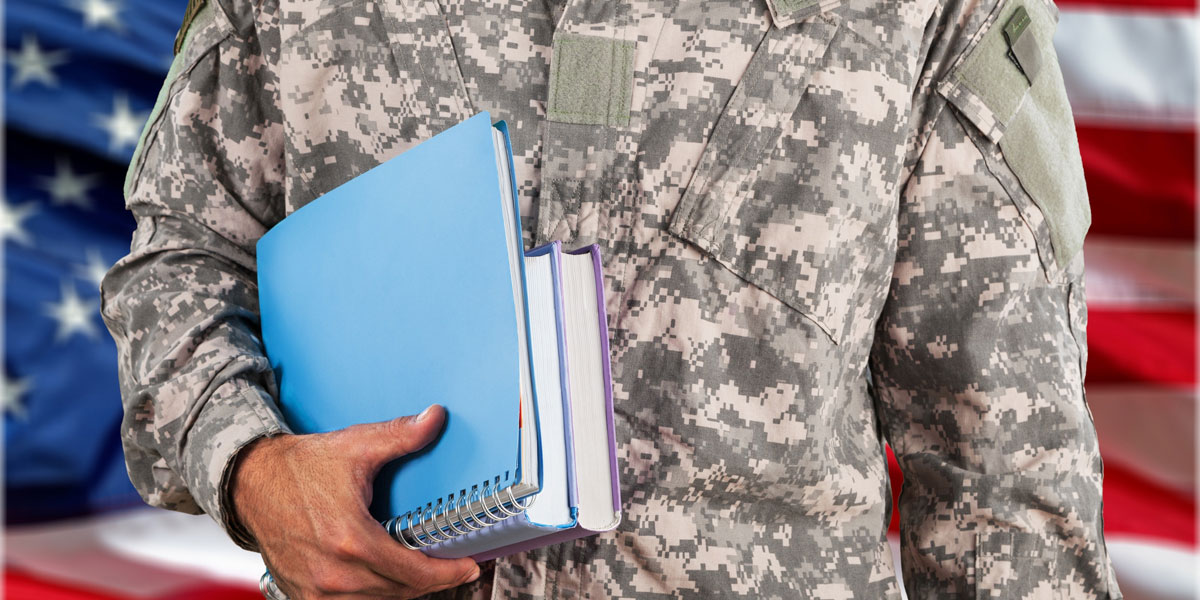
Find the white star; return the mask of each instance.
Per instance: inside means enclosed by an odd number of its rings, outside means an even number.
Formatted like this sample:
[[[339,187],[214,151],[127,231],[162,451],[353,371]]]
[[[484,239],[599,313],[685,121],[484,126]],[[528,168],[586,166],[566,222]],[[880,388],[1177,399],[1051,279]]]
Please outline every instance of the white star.
[[[31,381],[29,378],[17,379],[13,379],[5,375],[3,379],[3,388],[0,392],[0,400],[2,400],[4,412],[10,414],[19,419],[23,419],[27,417],[27,408],[24,404],[23,397],[29,390],[31,386]]]
[[[28,246],[32,246],[32,240],[29,233],[24,227],[24,222],[34,214],[37,205],[33,202],[29,202],[16,206],[9,204],[6,199],[0,198],[0,242],[11,239],[15,242]]]
[[[56,171],[54,177],[40,177],[42,187],[48,191],[54,205],[73,205],[83,209],[92,209],[91,199],[87,195],[91,188],[96,186],[96,180],[100,177],[95,174],[77,175],[73,170],[69,161],[61,157],[56,164]]]
[[[139,139],[144,122],[148,117],[148,113],[134,113],[131,109],[128,97],[124,94],[119,94],[114,97],[114,106],[112,114],[104,115],[97,115],[99,126],[106,131],[110,140],[110,151],[117,152],[128,146],[135,145]]]
[[[85,264],[76,266],[76,275],[92,284],[97,291],[100,286],[101,282],[111,265],[105,261],[99,251],[94,248],[87,249],[87,261]]]
[[[61,285],[62,299],[59,303],[47,303],[46,313],[57,321],[58,327],[56,335],[56,341],[61,342],[66,340],[76,333],[82,333],[88,337],[94,338],[99,333],[93,318],[99,310],[99,303],[95,300],[84,300],[80,298],[76,291],[73,283],[66,281]]]
[[[19,88],[32,81],[37,81],[49,87],[57,87],[58,79],[52,69],[66,62],[67,50],[60,50],[46,52],[42,49],[34,35],[28,33],[23,39],[21,49],[17,51],[8,51],[8,58],[15,68],[15,73],[12,79],[12,86]]]
[[[119,13],[122,7],[119,2],[111,0],[75,0],[73,3],[76,9],[82,13],[85,26],[89,28],[95,28],[105,26],[119,32],[123,31],[124,27],[119,17]]]

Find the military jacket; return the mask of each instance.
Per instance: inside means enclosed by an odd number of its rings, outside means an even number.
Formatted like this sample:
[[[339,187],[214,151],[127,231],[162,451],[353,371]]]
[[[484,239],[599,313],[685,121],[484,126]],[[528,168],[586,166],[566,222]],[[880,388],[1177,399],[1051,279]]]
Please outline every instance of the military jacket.
[[[910,598],[1120,598],[1102,535],[1101,458],[1083,387],[1087,350],[1081,243],[1091,220],[1073,122],[1052,42],[1059,12],[1048,0],[215,0],[194,13],[129,171],[125,197],[138,223],[131,250],[103,282],[103,315],[118,344],[125,414],[124,443],[131,479],[151,505],[212,515],[246,548],[254,544],[229,511],[228,478],[237,450],[256,438],[288,432],[275,401],[278,389],[259,337],[254,243],[274,224],[330,189],[482,109],[509,123],[526,244],[601,245],[624,519],[617,531],[498,560],[462,597],[531,598],[899,598],[898,569]],[[894,565],[886,534],[892,515],[885,442],[893,448],[905,477],[899,504],[901,562]]]

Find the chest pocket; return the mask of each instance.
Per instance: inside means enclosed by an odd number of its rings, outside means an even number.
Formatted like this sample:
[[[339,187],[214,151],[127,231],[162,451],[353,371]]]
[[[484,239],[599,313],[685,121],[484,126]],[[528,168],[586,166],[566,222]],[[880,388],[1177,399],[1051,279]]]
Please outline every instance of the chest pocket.
[[[858,318],[856,296],[865,273],[883,264],[887,216],[894,213],[893,190],[878,188],[895,166],[903,106],[897,106],[886,76],[861,64],[887,65],[874,48],[849,35],[835,13],[825,13],[770,30],[716,125],[696,171],[671,220],[669,231],[702,249],[709,257],[815,323],[835,343],[839,344]]]
[[[1049,0],[1016,0],[1001,2],[990,25],[986,26],[973,46],[938,86],[938,91],[971,125],[967,130],[1035,233],[1042,261],[1050,276],[1063,271],[1080,249],[1092,220],[1073,118],[1052,41],[1058,18],[1057,10]]]

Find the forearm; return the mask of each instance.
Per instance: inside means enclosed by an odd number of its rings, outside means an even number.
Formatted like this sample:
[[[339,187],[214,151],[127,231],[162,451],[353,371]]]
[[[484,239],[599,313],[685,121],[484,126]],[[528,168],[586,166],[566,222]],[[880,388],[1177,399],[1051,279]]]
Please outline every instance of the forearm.
[[[131,479],[149,503],[186,512],[207,512],[228,529],[234,529],[227,499],[229,472],[239,449],[251,440],[286,430],[274,400],[274,377],[259,338],[254,243],[282,215],[282,131],[273,90],[274,70],[266,63],[255,33],[253,6],[208,3],[195,16],[136,151],[125,187],[126,203],[137,222],[130,253],[113,267],[102,284],[102,314],[117,344],[125,416],[123,441]],[[246,546],[246,534],[233,530],[230,535]]]
[[[256,292],[244,252],[186,220],[163,214],[141,215],[131,254],[113,267],[102,286],[103,314],[117,344],[125,415],[123,427],[130,477],[148,503],[184,512],[206,512],[223,524],[241,545],[248,545],[249,539],[231,521],[226,491],[230,468],[238,450],[251,440],[287,430],[270,395],[275,383],[257,335]]]

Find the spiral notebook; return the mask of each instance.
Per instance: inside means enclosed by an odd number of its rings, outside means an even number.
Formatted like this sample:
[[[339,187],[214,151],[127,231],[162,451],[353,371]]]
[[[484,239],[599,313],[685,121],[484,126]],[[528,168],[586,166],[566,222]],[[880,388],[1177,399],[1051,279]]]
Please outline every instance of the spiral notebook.
[[[557,243],[523,254],[509,142],[503,121],[493,125],[487,112],[478,114],[337,187],[287,217],[261,238],[257,250],[262,339],[279,384],[281,410],[296,432],[323,432],[414,413],[435,402],[447,408],[447,422],[439,438],[421,451],[390,464],[377,476],[371,512],[400,543],[438,557],[491,557],[616,526],[620,518],[612,426],[607,337],[597,247],[563,254]],[[596,494],[595,480],[610,482],[603,494]]]

